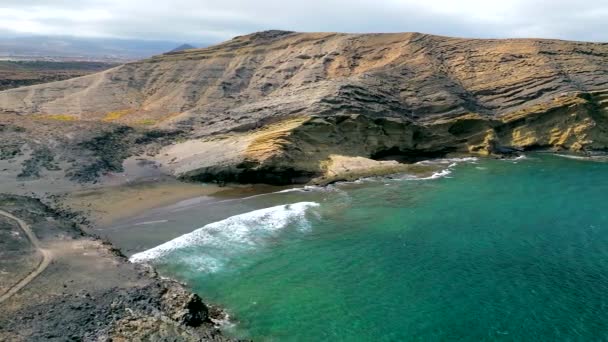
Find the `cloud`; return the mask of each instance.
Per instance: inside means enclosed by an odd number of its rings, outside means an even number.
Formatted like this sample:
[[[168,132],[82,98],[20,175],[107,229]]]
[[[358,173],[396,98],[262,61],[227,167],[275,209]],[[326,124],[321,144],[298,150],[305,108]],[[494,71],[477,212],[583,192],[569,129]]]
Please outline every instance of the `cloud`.
[[[599,41],[608,41],[608,1],[600,0],[586,3],[581,7],[580,2],[560,0],[512,0],[508,1],[482,0],[361,0],[357,1],[337,0],[282,1],[276,0],[174,0],[170,1],[138,0],[82,0],[78,1],[58,0],[51,1],[41,0],[3,0],[0,4],[0,31],[33,34],[180,40],[196,42],[216,42],[238,35],[266,29],[282,29],[300,31],[382,32],[402,32],[413,31],[461,37],[536,37]]]

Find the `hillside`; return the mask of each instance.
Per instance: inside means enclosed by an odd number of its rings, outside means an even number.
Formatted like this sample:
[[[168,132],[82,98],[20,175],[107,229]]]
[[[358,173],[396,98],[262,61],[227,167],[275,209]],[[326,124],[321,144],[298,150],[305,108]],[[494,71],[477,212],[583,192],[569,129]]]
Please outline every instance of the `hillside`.
[[[580,151],[608,149],[608,44],[531,39],[486,40],[450,38],[416,33],[386,34],[299,33],[279,31],[268,31],[239,37],[209,48],[173,52],[76,79],[0,92],[0,108],[7,118],[62,120],[70,124],[88,122],[178,132],[180,142],[166,147],[153,157],[169,173],[191,179],[283,183],[308,181],[327,172],[336,156],[407,160],[456,152],[489,155],[505,154],[517,150],[546,149]]]

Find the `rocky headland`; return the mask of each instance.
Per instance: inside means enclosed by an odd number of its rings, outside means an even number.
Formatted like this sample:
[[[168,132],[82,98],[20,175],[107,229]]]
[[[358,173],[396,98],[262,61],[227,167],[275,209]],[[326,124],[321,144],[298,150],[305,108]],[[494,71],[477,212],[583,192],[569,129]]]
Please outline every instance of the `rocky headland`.
[[[223,341],[229,340],[220,334],[214,321],[225,319],[221,310],[204,304],[200,297],[192,293],[179,283],[161,278],[151,268],[131,263],[108,243],[83,232],[80,226],[74,223],[74,216],[70,212],[51,209],[37,200],[20,196],[0,195],[0,273],[0,340],[5,341]],[[18,291],[10,291],[24,279],[28,282]],[[35,242],[27,238],[26,229],[31,229]],[[28,274],[39,271],[36,275],[28,278]]]

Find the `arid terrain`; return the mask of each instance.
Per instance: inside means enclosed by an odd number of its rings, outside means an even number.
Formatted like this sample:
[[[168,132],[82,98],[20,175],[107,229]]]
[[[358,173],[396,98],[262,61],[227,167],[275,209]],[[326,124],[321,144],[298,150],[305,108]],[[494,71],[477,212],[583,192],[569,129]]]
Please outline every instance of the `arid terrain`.
[[[205,305],[178,285],[161,281],[149,270],[139,269],[114,254],[111,248],[82,232],[85,226],[73,226],[74,216],[64,217],[56,210],[66,204],[86,214],[91,223],[103,222],[105,213],[132,206],[138,210],[163,204],[162,197],[176,199],[219,192],[227,184],[322,184],[374,175],[397,173],[432,174],[432,167],[414,163],[424,159],[454,155],[501,157],[531,150],[564,151],[588,155],[608,151],[608,44],[532,39],[459,39],[415,33],[384,34],[299,33],[283,31],[267,31],[239,37],[209,48],[177,51],[66,80],[0,91],[0,192],[0,209],[28,223],[53,260],[31,283],[1,305],[0,339],[15,340],[110,337],[114,340],[147,339],[149,331],[161,331],[169,336],[199,336],[219,339],[204,311],[190,312],[205,329],[191,328],[171,312],[175,305],[166,301],[167,296],[180,299],[176,307],[199,308]],[[25,237],[14,219],[0,215],[1,237],[0,290],[6,291],[41,265],[40,250]],[[64,70],[49,76],[37,69],[33,83],[90,73],[92,69]],[[69,326],[67,335],[58,335],[63,317],[83,319],[88,316],[82,326]],[[200,182],[217,183],[218,188],[196,188]],[[139,184],[158,184],[151,188],[138,189]],[[23,75],[21,80],[8,86],[28,84]],[[18,70],[11,68],[5,80]]]
[[[297,33],[281,31],[268,31],[240,37],[212,47],[175,52],[123,65],[92,75],[64,81],[9,90],[0,93],[0,110],[4,111],[4,128],[22,142],[19,147],[5,148],[3,155],[21,154],[29,146],[34,156],[45,154],[47,162],[39,163],[38,169],[66,171],[70,177],[90,181],[105,172],[117,171],[127,156],[145,152],[148,163],[156,163],[163,173],[194,180],[279,183],[302,183],[322,180],[334,156],[408,160],[451,153],[498,155],[520,150],[546,149],[584,152],[602,150],[608,146],[606,108],[608,103],[607,44],[525,39],[489,40],[451,38],[414,33],[382,34]],[[34,135],[42,146],[57,146],[46,152],[37,148],[28,139]],[[81,160],[92,170],[81,170]],[[40,125],[47,131],[39,135]]]
[[[199,297],[190,293],[180,284],[159,278],[151,269],[130,263],[109,245],[84,233],[68,213],[52,210],[36,200],[19,196],[1,195],[0,200],[0,228],[1,240],[0,289],[4,295],[0,299],[0,341],[55,341],[78,340],[100,341],[167,340],[194,341],[206,340],[223,341],[210,318],[223,319],[221,311],[206,306]],[[11,293],[10,288],[20,284],[23,279],[27,280],[19,291]],[[37,240],[28,239],[28,229]]]

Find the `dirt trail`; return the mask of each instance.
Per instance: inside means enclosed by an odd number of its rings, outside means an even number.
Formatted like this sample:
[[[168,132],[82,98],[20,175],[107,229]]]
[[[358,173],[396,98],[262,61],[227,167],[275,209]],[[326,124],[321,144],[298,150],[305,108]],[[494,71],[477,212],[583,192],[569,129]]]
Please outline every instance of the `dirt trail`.
[[[30,226],[20,219],[7,212],[0,210],[0,215],[1,215],[17,222],[20,227],[25,233],[32,244],[42,255],[42,260],[36,270],[33,271],[28,275],[12,287],[0,297],[0,304],[9,299],[20,290],[26,286],[48,267],[52,259],[50,251],[43,249],[40,242],[31,229]]]

